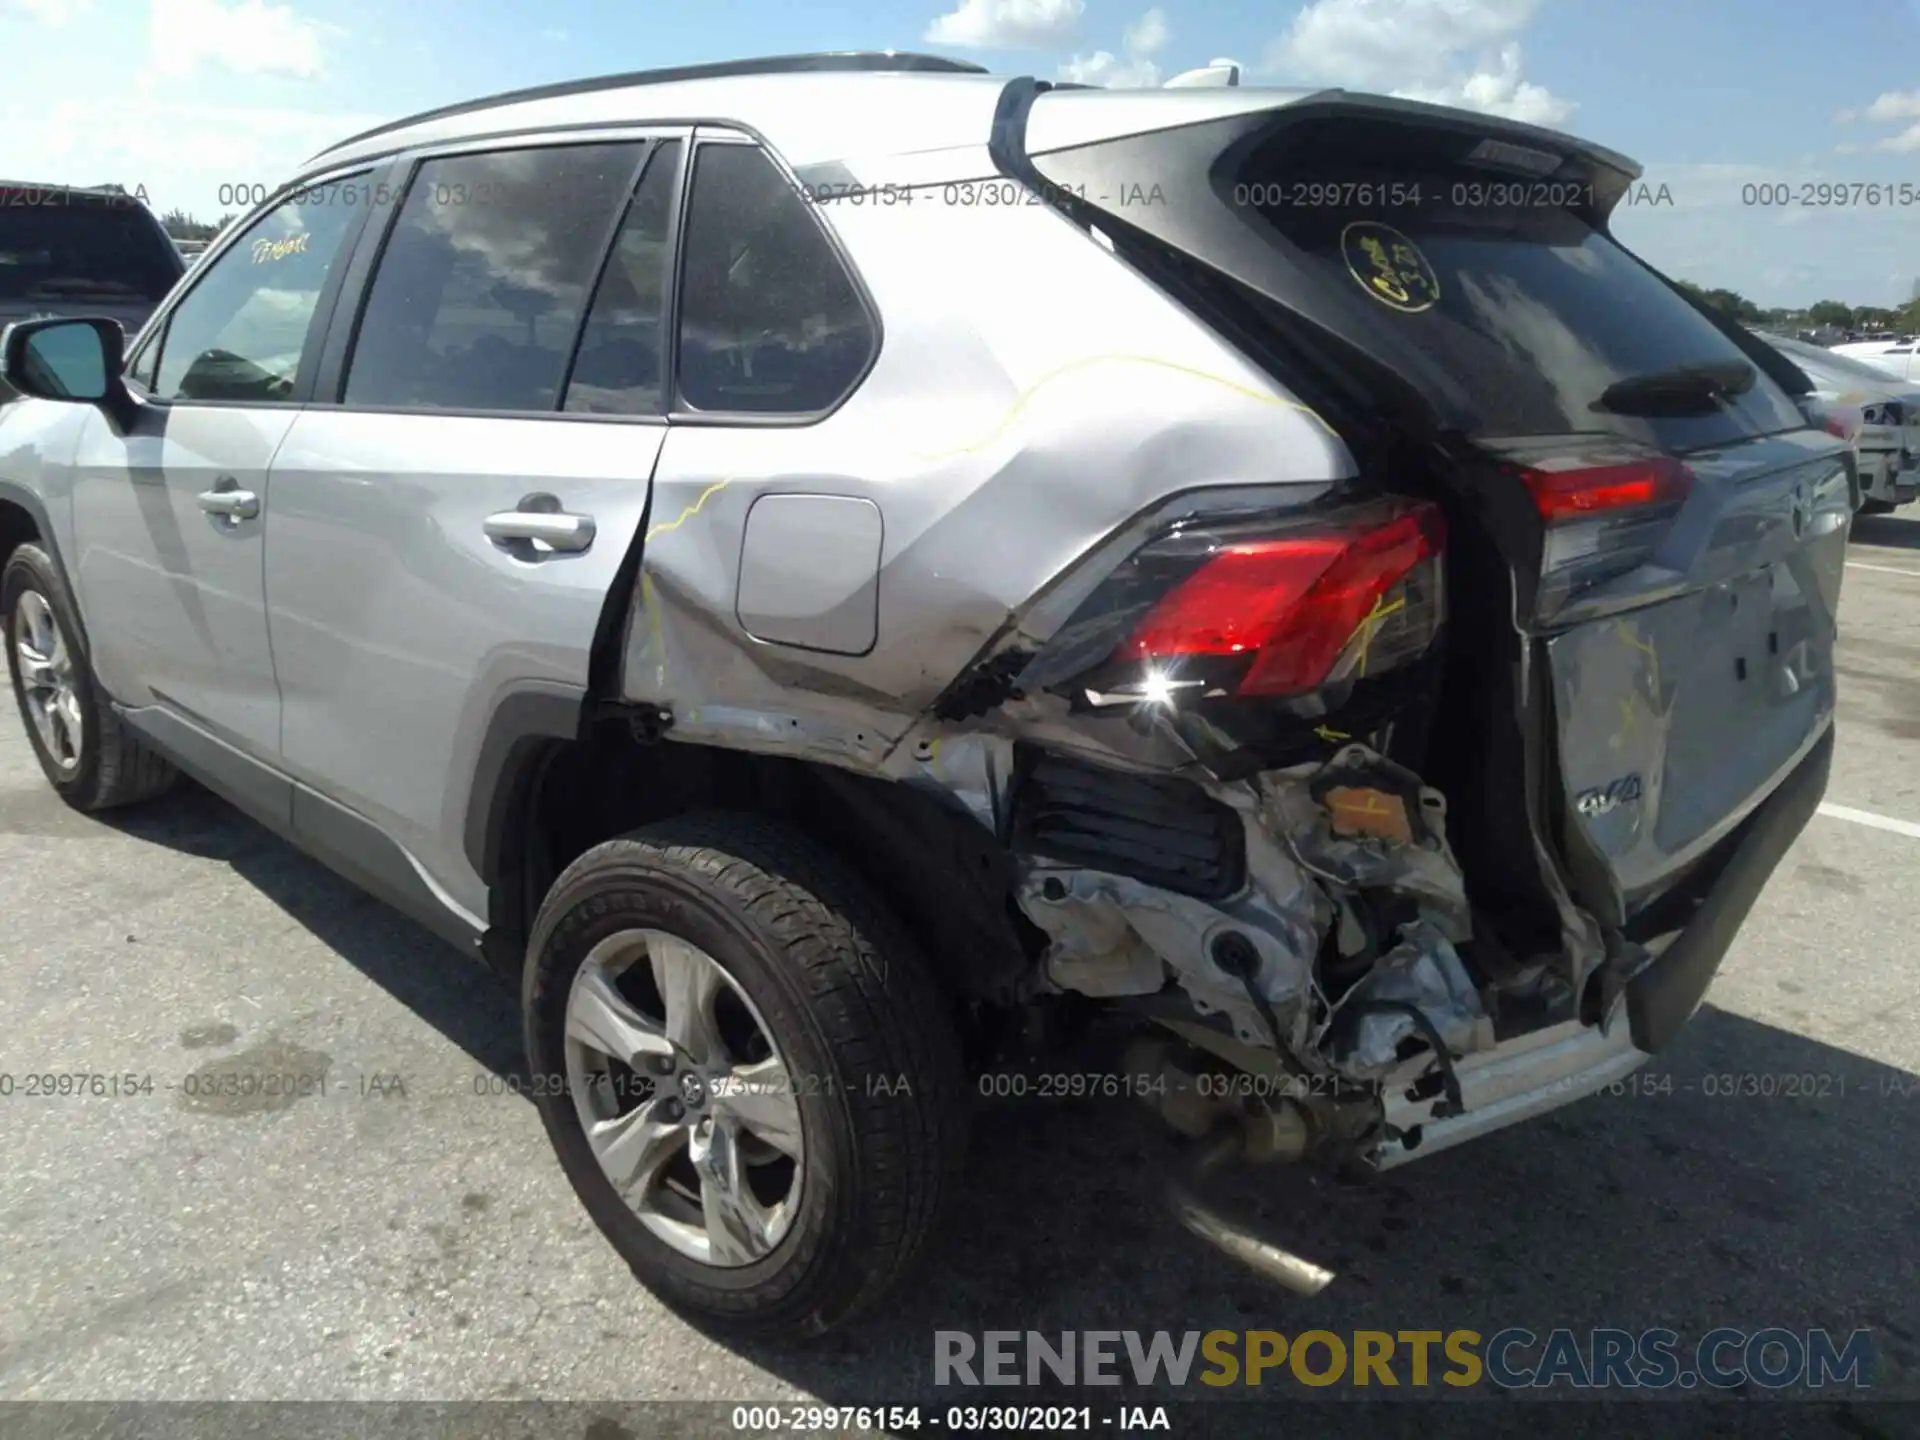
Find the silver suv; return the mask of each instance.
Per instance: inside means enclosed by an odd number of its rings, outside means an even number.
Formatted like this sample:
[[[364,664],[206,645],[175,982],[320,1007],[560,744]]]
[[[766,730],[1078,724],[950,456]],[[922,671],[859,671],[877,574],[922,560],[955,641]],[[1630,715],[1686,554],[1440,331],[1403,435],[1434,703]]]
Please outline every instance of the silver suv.
[[[1195,1169],[1233,1155],[1392,1168],[1609,1086],[1673,1040],[1827,781],[1836,611],[1855,485],[1842,443],[1805,423],[1795,369],[1625,251],[1606,230],[1634,163],[1558,133],[1398,99],[1222,86],[1108,93],[900,54],[771,59],[546,87],[428,113],[343,141],[217,242],[121,356],[119,328],[83,319],[13,325],[0,367],[26,396],[0,411],[0,540],[11,679],[48,781],[82,810],[157,797],[181,770],[508,976],[523,996],[528,1059],[557,1156],[591,1215],[646,1285],[704,1318],[819,1333],[887,1290],[929,1233],[981,1093],[1139,1096],[1195,1141]],[[1304,1292],[1329,1278],[1216,1210],[1184,1169],[1173,1192],[1179,1218]],[[1063,1040],[1132,1042],[1108,1070],[1020,1058]]]

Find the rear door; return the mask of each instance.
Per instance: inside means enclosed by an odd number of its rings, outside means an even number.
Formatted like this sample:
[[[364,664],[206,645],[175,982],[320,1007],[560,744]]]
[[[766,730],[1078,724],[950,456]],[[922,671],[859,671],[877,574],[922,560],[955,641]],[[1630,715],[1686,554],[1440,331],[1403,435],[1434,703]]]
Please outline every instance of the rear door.
[[[266,567],[271,636],[283,706],[282,759],[293,776],[371,822],[402,846],[456,907],[484,916],[485,894],[460,841],[478,745],[500,699],[522,686],[552,686],[583,695],[602,611],[643,516],[665,425],[661,392],[672,226],[686,144],[672,133],[629,133],[612,137],[419,155],[359,249],[343,300],[326,343],[314,403],[297,417],[274,463]]]
[[[1605,216],[1638,174],[1631,162],[1546,131],[1406,102],[1273,95],[1273,110],[1035,156],[1046,180],[1101,200],[1102,217],[1207,263],[1274,309],[1266,333],[1306,364],[1339,365],[1442,460],[1447,483],[1494,536],[1519,582],[1518,626],[1544,667],[1547,695],[1535,712],[1554,740],[1554,825],[1585,903],[1615,924],[1658,895],[1757,805],[1824,733],[1833,712],[1832,646],[1851,501],[1842,445],[1813,429],[1774,376],[1791,374],[1757,342],[1729,335],[1608,235]],[[1055,112],[1039,132],[1066,136],[1077,93],[1041,97]],[[1151,178],[1162,190],[1152,203],[1129,205]]]

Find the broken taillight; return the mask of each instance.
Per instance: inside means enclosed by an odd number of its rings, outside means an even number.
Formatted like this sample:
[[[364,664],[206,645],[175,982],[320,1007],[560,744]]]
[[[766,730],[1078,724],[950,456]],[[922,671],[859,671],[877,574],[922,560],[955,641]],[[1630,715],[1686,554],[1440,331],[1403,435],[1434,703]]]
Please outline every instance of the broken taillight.
[[[1194,569],[1151,605],[1111,657],[1176,682],[1188,663],[1242,659],[1246,667],[1219,687],[1236,696],[1277,698],[1304,695],[1332,682],[1378,674],[1426,650],[1443,618],[1440,567],[1445,527],[1437,506],[1395,501],[1338,516],[1217,537]]]
[[[1543,525],[1540,567],[1542,602],[1550,611],[1596,585],[1636,569],[1651,558],[1690,493],[1695,476],[1682,461],[1658,452],[1610,445],[1599,449],[1543,450],[1520,454],[1509,452],[1502,468],[1524,486]]]

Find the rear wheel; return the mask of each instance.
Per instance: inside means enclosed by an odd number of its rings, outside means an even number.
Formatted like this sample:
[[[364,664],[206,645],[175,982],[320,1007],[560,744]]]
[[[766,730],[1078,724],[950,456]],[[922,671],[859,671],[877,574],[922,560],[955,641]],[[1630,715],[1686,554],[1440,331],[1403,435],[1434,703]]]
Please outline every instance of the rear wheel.
[[[1892,513],[1899,507],[1895,502],[1873,499],[1865,499],[1860,508],[1862,514],[1871,515],[1879,515]]]
[[[537,1103],[562,1165],[590,1214],[642,1282],[668,1302],[712,1322],[817,1335],[883,1295],[920,1250],[953,1174],[963,1136],[963,1083],[953,1021],[910,936],[854,873],[803,834],[750,815],[714,814],[669,820],[588,851],[556,881],[533,928],[525,987],[527,1038]]]
[[[23,543],[14,550],[0,578],[0,620],[4,620],[8,665],[16,701],[43,773],[62,798],[81,810],[94,811],[153,798],[171,788],[177,774],[170,764],[138,741],[113,711],[93,676],[69,596],[50,557],[37,545]]]

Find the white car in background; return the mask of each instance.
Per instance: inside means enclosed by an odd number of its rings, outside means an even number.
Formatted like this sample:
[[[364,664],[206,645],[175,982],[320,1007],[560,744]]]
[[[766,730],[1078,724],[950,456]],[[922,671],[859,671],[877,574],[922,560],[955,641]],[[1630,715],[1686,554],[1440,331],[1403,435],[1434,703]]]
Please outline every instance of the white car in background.
[[[1847,360],[1863,364],[1898,379],[1920,382],[1920,340],[1908,335],[1907,337],[1855,342],[1832,347],[1831,353]]]
[[[1804,400],[1819,422],[1854,448],[1861,485],[1863,514],[1888,513],[1920,495],[1920,378],[1907,382],[1843,351],[1831,350],[1762,331],[1759,337],[1801,369],[1816,388]]]

